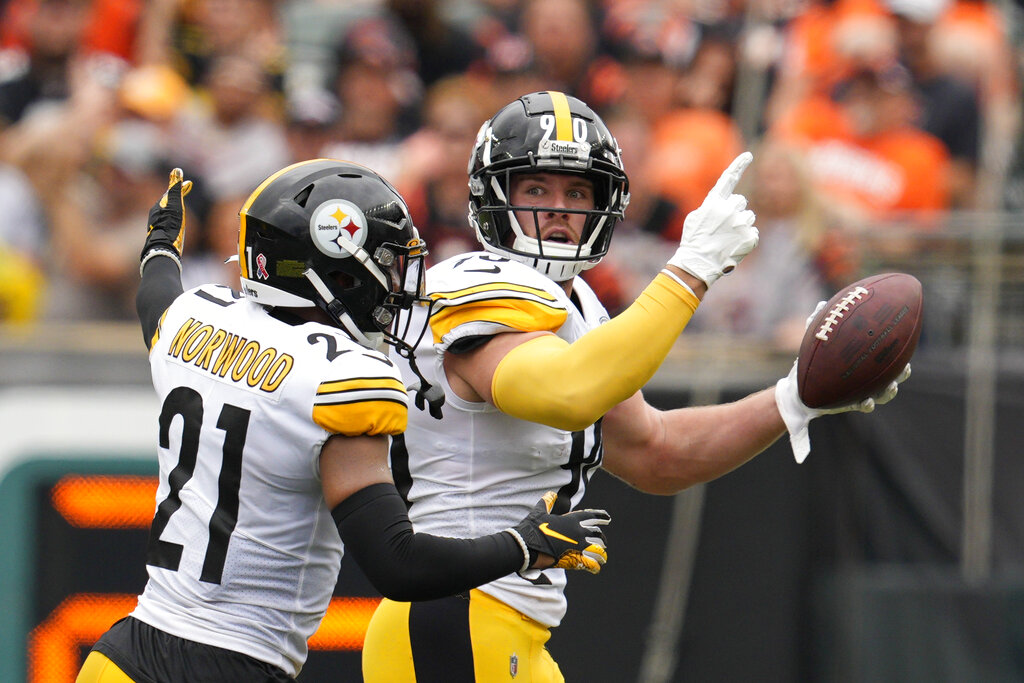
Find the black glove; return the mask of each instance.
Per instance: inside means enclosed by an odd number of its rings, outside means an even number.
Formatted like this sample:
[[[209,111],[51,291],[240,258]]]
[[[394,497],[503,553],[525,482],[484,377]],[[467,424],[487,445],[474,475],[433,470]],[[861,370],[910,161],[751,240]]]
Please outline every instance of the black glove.
[[[569,569],[582,569],[594,574],[599,572],[607,559],[605,533],[600,527],[610,523],[610,516],[606,511],[597,509],[586,509],[555,516],[550,513],[558,495],[553,491],[548,491],[523,520],[511,530],[524,542],[529,555],[529,564],[527,568],[533,567],[540,553],[552,556],[555,560],[554,568]]]
[[[170,172],[168,189],[149,212],[148,234],[140,256],[142,266],[155,252],[169,256],[177,262],[180,269],[180,259],[182,252],[186,222],[185,217],[184,198],[192,188],[192,181],[183,181],[183,172],[179,167]]]

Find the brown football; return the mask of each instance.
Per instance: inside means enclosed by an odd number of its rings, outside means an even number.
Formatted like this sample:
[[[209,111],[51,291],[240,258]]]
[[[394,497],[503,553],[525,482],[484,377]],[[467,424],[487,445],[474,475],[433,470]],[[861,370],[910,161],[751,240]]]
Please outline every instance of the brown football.
[[[798,388],[801,399],[810,408],[827,408],[851,403],[876,395],[897,377],[909,361],[917,346],[922,327],[923,295],[921,283],[913,276],[903,273],[885,273],[871,276],[848,285],[832,297],[807,328],[799,351],[797,371]]]

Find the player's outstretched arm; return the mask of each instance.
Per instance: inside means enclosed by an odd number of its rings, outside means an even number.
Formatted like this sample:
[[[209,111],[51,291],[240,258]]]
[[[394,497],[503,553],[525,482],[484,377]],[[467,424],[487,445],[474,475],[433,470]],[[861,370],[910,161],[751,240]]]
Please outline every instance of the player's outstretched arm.
[[[570,345],[553,335],[489,342],[490,352],[475,354],[486,369],[457,367],[462,361],[455,359],[449,369],[469,383],[478,394],[509,415],[567,430],[581,430],[644,386],[656,372],[700,303],[698,293],[731,269],[756,246],[758,235],[753,212],[746,210],[746,198],[732,192],[753,155],[744,152],[727,168],[699,208],[687,216],[679,248],[667,266],[625,311],[607,323],[592,330]]]
[[[810,450],[808,427],[811,420],[822,415],[853,411],[870,412],[878,405],[888,403],[896,396],[899,384],[910,375],[910,366],[904,367],[902,373],[872,397],[837,406],[816,409],[806,406],[799,397],[796,361],[790,373],[773,387],[752,394],[734,402],[661,411],[649,406],[638,393],[615,407],[604,416],[602,431],[605,449],[603,468],[641,490],[658,494],[672,494],[695,484],[712,480],[738,467],[757,455],[788,431],[796,462],[803,462]],[[807,320],[814,320],[822,303]]]
[[[732,191],[753,157],[746,152],[735,159],[709,193],[702,205],[687,217],[679,249],[669,264],[625,311],[570,344],[551,334],[519,333],[498,336],[471,352],[445,354],[445,371],[471,387],[483,399],[493,403],[502,412],[521,419],[571,431],[585,428],[644,386],[662,364],[700,302],[695,289],[702,292],[755,247],[758,237],[754,214],[746,209],[746,200]]]
[[[327,501],[347,552],[354,558],[376,589],[390,599],[405,601],[434,599],[466,590],[515,572],[553,567],[598,572],[606,559],[605,537],[602,528],[611,518],[604,510],[582,510],[558,516],[550,513],[555,497],[553,493],[541,500],[519,524],[501,532],[466,540],[413,532],[405,504],[392,483],[386,464],[386,441],[384,437],[333,437],[328,440],[321,457],[321,476]]]
[[[170,172],[168,189],[150,210],[147,235],[140,257],[140,270],[141,280],[136,299],[136,307],[147,348],[151,347],[151,341],[165,310],[183,290],[180,278],[182,249],[186,224],[184,198],[192,188],[192,181],[183,179],[182,169],[176,168]]]

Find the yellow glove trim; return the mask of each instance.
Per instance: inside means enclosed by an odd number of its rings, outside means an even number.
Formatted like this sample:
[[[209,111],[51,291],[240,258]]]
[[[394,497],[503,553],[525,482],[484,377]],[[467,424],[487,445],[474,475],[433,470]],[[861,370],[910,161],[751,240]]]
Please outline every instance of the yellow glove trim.
[[[518,418],[570,431],[581,430],[595,422],[613,407],[639,390],[650,380],[697,309],[699,301],[693,293],[665,274],[659,274],[625,311],[610,321],[590,331],[571,344],[551,334],[530,340],[514,348],[500,361],[493,374],[491,388],[493,404],[503,412]]]
[[[192,180],[183,180],[183,171],[179,168],[173,168],[169,175],[168,192],[176,183],[182,183],[181,191],[182,209],[182,222],[177,235],[173,242],[174,247],[179,254],[183,253],[183,243],[186,226],[186,217],[184,209],[184,199],[190,192],[193,186]],[[168,203],[168,193],[166,190],[159,201],[160,208],[166,208]],[[179,272],[181,269],[181,265],[179,260],[178,262]],[[152,230],[154,226],[150,225],[148,231]]]

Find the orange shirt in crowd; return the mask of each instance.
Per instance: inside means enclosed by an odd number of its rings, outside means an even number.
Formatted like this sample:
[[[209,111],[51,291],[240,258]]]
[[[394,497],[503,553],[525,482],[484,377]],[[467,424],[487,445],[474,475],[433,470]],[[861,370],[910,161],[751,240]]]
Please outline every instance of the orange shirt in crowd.
[[[885,39],[880,33],[889,31],[893,19],[878,0],[836,0],[831,3],[814,2],[801,14],[793,19],[787,27],[786,48],[782,66],[787,78],[803,81],[815,92],[825,92],[848,75],[855,64],[866,56],[860,52],[872,52],[882,49],[876,41]]]
[[[803,101],[786,114],[772,129],[772,133],[805,149],[812,180],[827,199],[858,210],[869,216],[882,217],[892,212],[941,210],[949,207],[948,177],[950,162],[948,152],[940,140],[932,135],[908,125],[862,137],[856,136],[841,107],[821,95]]]
[[[144,0],[93,0],[88,24],[82,37],[82,49],[87,52],[106,52],[120,57],[129,62],[133,61],[135,35]],[[17,47],[27,48],[28,37],[23,33],[29,13],[33,12],[38,0],[9,0],[0,19],[0,47],[6,48]]]

